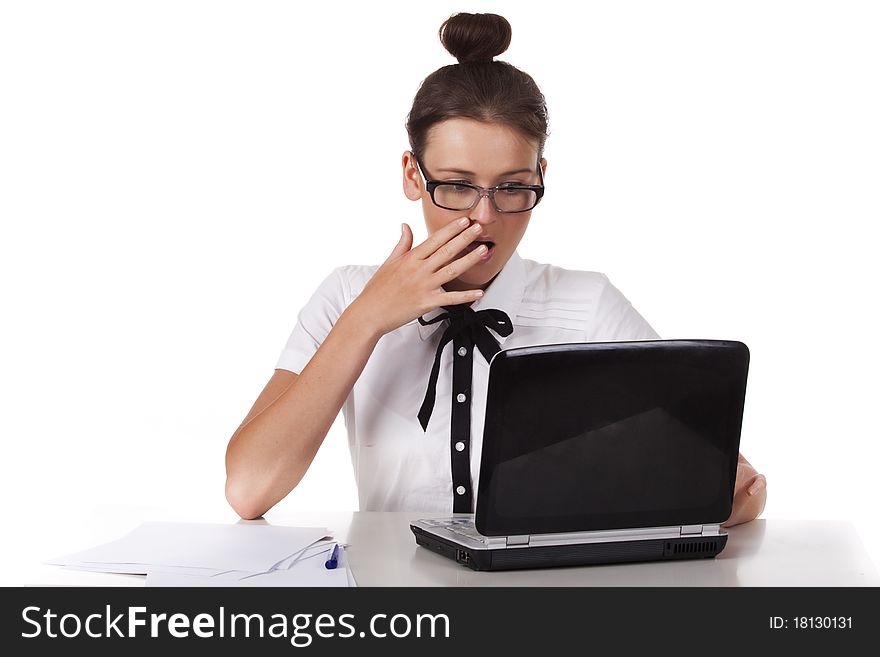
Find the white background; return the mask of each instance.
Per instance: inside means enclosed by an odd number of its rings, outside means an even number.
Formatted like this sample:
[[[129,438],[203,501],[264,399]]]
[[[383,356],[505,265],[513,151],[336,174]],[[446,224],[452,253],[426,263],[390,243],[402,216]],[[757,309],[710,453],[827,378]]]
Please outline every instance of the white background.
[[[61,553],[55,523],[72,523],[100,505],[173,508],[198,518],[236,518],[223,496],[225,446],[270,375],[303,304],[330,270],[342,264],[379,264],[390,254],[405,220],[420,243],[427,236],[420,208],[401,192],[401,155],[409,146],[403,124],[421,80],[438,67],[456,62],[438,42],[439,24],[454,11],[501,12],[513,26],[512,45],[500,58],[532,74],[547,98],[550,115],[545,196],[518,250],[523,257],[568,268],[604,271],[663,337],[725,338],[745,341],[752,355],[741,449],[769,482],[765,518],[851,518],[876,562],[880,563],[876,505],[878,373],[876,227],[880,218],[880,39],[880,11],[870,2],[377,2],[152,2],[3,2],[0,11],[0,273],[2,277],[2,500],[21,530],[4,548],[29,560]],[[273,510],[354,510],[357,503],[341,414],[302,483]]]

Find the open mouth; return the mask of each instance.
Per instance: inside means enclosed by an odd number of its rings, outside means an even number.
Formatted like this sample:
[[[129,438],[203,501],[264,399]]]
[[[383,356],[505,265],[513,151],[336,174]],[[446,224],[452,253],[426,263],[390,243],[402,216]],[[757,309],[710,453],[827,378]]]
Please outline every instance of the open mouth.
[[[466,254],[471,252],[482,244],[485,244],[491,252],[495,245],[495,243],[491,241],[474,241],[465,248],[463,252]]]
[[[484,244],[488,247],[488,251],[481,256],[479,260],[481,263],[489,261],[493,256],[496,246],[494,242],[490,241],[474,241],[465,248],[462,253],[467,255],[482,244]]]

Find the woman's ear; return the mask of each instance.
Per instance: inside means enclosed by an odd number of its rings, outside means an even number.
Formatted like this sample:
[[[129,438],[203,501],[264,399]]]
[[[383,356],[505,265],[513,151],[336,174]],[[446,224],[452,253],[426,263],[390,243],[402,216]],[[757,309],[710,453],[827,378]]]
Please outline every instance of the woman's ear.
[[[402,157],[403,177],[403,189],[404,193],[409,200],[416,201],[422,199],[422,178],[417,166],[413,153],[410,151],[405,151]]]

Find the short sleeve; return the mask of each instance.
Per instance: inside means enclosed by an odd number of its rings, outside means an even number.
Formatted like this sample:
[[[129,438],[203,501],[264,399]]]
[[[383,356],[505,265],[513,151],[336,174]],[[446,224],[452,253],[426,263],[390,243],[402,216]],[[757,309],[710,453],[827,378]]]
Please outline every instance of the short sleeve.
[[[596,310],[595,320],[592,325],[592,330],[587,337],[587,341],[620,341],[658,339],[660,337],[647,321],[639,314],[629,301],[610,281],[603,273],[604,286],[600,295]]]
[[[284,369],[300,374],[324,340],[344,310],[346,305],[345,292],[345,281],[342,276],[341,268],[336,268],[322,281],[298,315],[297,322],[277,360],[276,369]]]

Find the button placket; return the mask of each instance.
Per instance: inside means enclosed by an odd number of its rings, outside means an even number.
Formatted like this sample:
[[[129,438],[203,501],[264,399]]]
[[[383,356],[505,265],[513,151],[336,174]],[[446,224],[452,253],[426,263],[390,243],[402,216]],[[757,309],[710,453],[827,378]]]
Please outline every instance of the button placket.
[[[473,368],[473,348],[468,332],[453,338],[453,347],[458,357],[453,360],[452,391],[459,391],[452,396],[451,432],[450,441],[451,466],[453,494],[453,513],[469,513],[473,512],[470,473],[470,450],[472,374]]]

